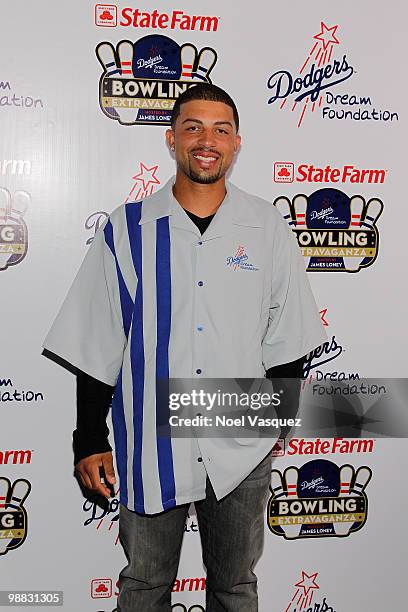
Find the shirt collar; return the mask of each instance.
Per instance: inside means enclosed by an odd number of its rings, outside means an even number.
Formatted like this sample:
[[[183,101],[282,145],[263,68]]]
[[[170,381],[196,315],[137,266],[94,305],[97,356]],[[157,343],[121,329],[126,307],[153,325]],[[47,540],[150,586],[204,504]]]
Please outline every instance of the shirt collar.
[[[226,183],[226,195],[215,216],[204,235],[208,238],[223,234],[228,227],[232,224],[251,227],[263,227],[262,219],[256,214],[255,207],[252,206],[247,194],[228,181]],[[165,184],[162,188],[144,200],[142,204],[141,218],[138,224],[142,224],[153,221],[163,217],[173,217],[175,221],[185,218],[193,225],[191,221],[183,211],[181,206],[174,197],[172,190],[175,180],[175,176],[172,176]]]

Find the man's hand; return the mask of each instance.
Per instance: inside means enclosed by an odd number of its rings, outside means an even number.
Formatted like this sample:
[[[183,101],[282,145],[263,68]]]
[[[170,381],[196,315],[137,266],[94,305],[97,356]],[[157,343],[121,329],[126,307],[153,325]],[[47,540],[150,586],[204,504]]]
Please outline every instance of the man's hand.
[[[94,454],[81,460],[76,464],[75,468],[79,475],[82,483],[85,487],[102,495],[108,498],[112,496],[111,490],[101,481],[100,468],[102,468],[107,482],[112,485],[116,483],[116,478],[114,469],[112,452],[109,452]]]

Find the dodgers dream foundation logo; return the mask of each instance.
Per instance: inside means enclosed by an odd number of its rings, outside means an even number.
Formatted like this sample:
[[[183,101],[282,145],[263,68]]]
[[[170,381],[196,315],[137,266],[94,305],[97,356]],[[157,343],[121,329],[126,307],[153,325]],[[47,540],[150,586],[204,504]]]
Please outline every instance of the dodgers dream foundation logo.
[[[253,271],[258,271],[259,269],[252,263],[248,259],[248,255],[244,246],[238,245],[236,252],[233,256],[228,256],[226,260],[226,265],[235,271],[238,269]]]
[[[368,202],[360,195],[348,196],[342,191],[330,187],[315,191],[311,195],[297,194],[291,201],[285,196],[278,197],[273,203],[294,232],[303,255],[307,260],[307,271],[331,271],[356,272],[373,264],[378,254],[379,244],[379,235],[376,223],[383,210],[383,202],[377,198],[371,198]]]
[[[294,114],[297,119],[297,127],[300,127],[307,111],[324,119],[335,119],[359,121],[371,120],[385,122],[399,121],[398,113],[374,108],[371,97],[366,95],[358,95],[347,93],[331,93],[338,90],[338,86],[349,82],[356,72],[344,53],[338,53],[340,42],[338,34],[339,25],[329,26],[321,22],[319,32],[313,36],[310,49],[302,59],[297,72],[293,73],[287,70],[280,70],[273,73],[267,81],[267,86],[271,93],[268,103]]]
[[[127,40],[120,41],[115,48],[110,42],[102,42],[96,48],[96,54],[104,70],[100,79],[100,107],[105,115],[123,125],[170,125],[172,109],[177,98],[187,89],[200,82],[211,83],[210,74],[217,60],[217,55],[213,48],[205,47],[198,51],[194,45],[186,43],[181,46],[169,37],[154,34],[146,36],[133,43]]]
[[[268,503],[267,516],[268,525],[273,534],[289,539],[336,536],[345,537],[362,528],[367,519],[368,500],[364,490],[373,475],[369,467],[363,466],[355,470],[353,466],[346,464],[340,467],[329,460],[318,459],[307,462],[300,468],[290,466],[282,473],[278,470],[272,470],[270,487],[272,495]]]

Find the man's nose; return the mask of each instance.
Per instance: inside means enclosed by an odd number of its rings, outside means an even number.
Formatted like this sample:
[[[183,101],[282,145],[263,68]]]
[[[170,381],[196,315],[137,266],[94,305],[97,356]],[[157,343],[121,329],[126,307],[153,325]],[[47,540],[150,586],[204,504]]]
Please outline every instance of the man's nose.
[[[201,131],[200,136],[198,142],[201,146],[208,147],[214,147],[216,142],[215,134],[211,128],[205,128]]]

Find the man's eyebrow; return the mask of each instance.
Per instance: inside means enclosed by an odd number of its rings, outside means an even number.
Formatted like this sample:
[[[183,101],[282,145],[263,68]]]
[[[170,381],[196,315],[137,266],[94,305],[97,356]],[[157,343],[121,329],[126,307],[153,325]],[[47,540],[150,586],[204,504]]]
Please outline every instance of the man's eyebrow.
[[[203,125],[203,123],[201,120],[193,118],[187,118],[183,120],[182,123],[183,124],[187,122],[193,122]],[[216,121],[215,120],[214,125],[229,125],[232,129],[233,125],[230,121],[227,120],[223,121],[219,120],[221,121]]]

